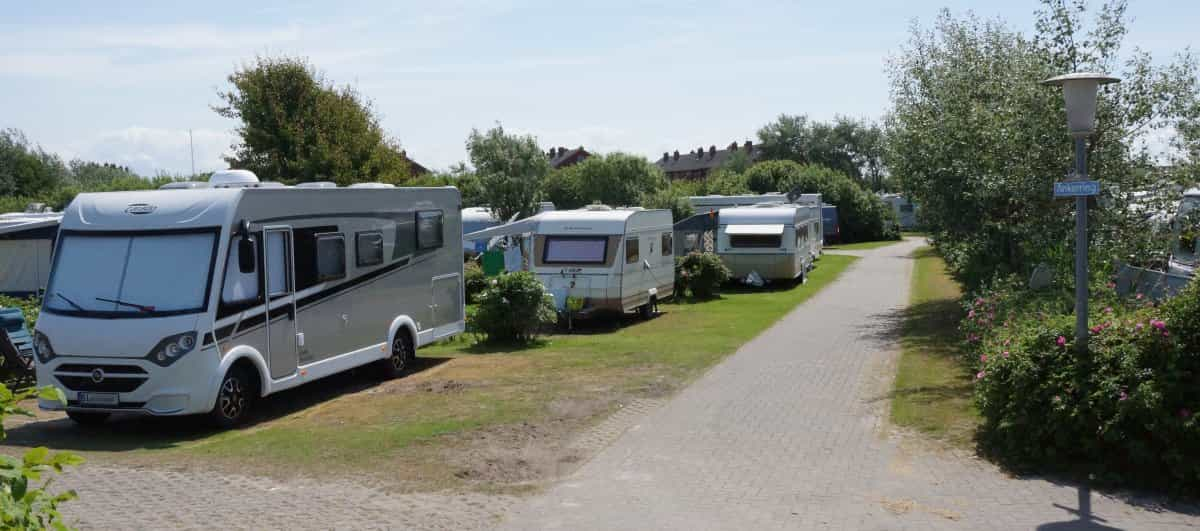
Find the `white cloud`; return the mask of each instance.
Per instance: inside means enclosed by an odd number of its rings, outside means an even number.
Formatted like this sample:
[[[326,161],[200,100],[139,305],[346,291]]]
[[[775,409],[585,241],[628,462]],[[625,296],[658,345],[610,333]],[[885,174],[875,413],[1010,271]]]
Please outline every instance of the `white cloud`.
[[[189,135],[187,130],[133,126],[120,129],[106,131],[94,137],[72,144],[68,150],[70,156],[100,162],[110,162],[129,167],[134,171],[144,176],[152,176],[160,172],[175,174],[186,174],[191,172],[191,152],[189,148]],[[235,139],[234,133],[209,129],[196,129],[192,131],[195,152],[195,167],[197,172],[211,171],[228,167],[221,158]]]

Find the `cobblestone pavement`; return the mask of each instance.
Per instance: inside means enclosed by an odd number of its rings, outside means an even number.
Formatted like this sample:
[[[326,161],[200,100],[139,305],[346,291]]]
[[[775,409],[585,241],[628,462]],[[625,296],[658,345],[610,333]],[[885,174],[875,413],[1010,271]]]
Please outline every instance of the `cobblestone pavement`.
[[[223,530],[304,529],[477,529],[494,527],[516,498],[478,494],[391,494],[351,481],[274,480],[269,478],[232,475],[198,471],[174,471],[152,468],[123,468],[89,464],[64,474],[55,484],[55,488],[72,488],[81,494],[80,498],[62,505],[64,515],[82,529],[116,530],[219,529]]]
[[[896,324],[908,297],[912,261],[907,257],[921,242],[913,240],[871,251],[839,279],[661,407],[650,412],[580,470],[544,494],[516,506],[504,526],[514,529],[1085,529],[1180,529],[1200,526],[1196,508],[1163,507],[1154,502],[1083,492],[1074,486],[1040,479],[1014,479],[982,461],[908,448],[902,438],[891,436],[884,420],[897,349]]]

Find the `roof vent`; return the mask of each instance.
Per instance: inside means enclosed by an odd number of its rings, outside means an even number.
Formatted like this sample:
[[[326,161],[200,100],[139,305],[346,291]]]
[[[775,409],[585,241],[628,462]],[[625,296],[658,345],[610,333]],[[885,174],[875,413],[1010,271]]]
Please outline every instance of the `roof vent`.
[[[318,182],[310,182],[300,183],[295,186],[297,188],[316,189],[333,188],[337,188],[337,184],[333,182],[327,181],[320,181]]]
[[[588,204],[583,210],[590,211],[610,211],[614,209],[610,206],[602,204]]]
[[[259,180],[253,172],[247,170],[231,169],[214,172],[209,179],[209,184],[214,188],[228,188],[247,187],[259,183]]]
[[[210,183],[198,181],[177,181],[175,182],[166,183],[158,188],[161,190],[193,189],[210,188]]]
[[[387,183],[373,182],[365,182],[361,183],[355,183],[348,186],[348,188],[355,189],[374,189],[395,188],[395,185]]]

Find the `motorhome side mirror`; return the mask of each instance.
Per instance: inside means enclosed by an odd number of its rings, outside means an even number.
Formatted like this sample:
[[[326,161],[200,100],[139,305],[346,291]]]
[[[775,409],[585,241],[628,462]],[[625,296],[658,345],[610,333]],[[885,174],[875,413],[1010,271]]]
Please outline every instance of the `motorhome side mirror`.
[[[238,241],[238,265],[240,273],[245,274],[249,274],[254,272],[256,267],[255,246],[253,237],[249,236],[242,236]]]

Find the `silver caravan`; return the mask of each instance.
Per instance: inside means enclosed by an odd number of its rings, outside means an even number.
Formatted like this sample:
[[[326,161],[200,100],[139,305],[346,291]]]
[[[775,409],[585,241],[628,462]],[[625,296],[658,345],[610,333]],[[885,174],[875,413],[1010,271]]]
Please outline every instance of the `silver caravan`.
[[[49,275],[53,245],[57,235],[62,213],[45,212],[43,208],[35,204],[22,213],[0,214],[0,294],[21,297],[37,294],[45,287]]]
[[[765,194],[719,195],[689,196],[688,200],[696,214],[703,214],[714,213],[723,208],[742,206],[748,206],[766,203],[788,203],[788,195],[783,193],[769,193]]]
[[[128,411],[159,415],[209,414],[220,427],[243,422],[256,399],[358,366],[373,364],[382,376],[399,376],[410,368],[416,348],[464,331],[459,192],[454,188],[300,188],[259,182],[250,175],[214,174],[212,188],[80,194],[65,211],[42,313],[35,331],[37,384],[58,386],[66,391],[68,416],[83,424],[103,421],[110,413]],[[62,409],[61,403],[42,401],[43,409]]]
[[[602,205],[592,205],[583,209],[545,212],[508,224],[469,234],[466,239],[492,238],[498,236],[532,235],[531,259],[533,271],[553,296],[559,311],[564,309],[568,297],[582,298],[584,314],[602,310],[625,312],[637,310],[649,316],[657,302],[674,295],[674,264],[672,214],[669,210],[648,210],[640,208],[613,208]]]
[[[735,278],[749,278],[754,274],[766,280],[804,280],[808,271],[813,267],[815,243],[821,238],[819,224],[821,207],[789,204],[762,204],[753,206],[720,209],[717,217],[718,223],[716,252],[731,271]]]

